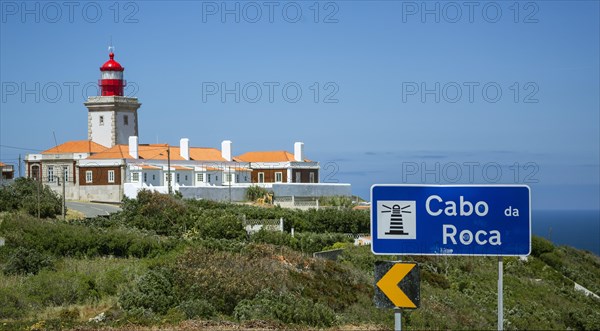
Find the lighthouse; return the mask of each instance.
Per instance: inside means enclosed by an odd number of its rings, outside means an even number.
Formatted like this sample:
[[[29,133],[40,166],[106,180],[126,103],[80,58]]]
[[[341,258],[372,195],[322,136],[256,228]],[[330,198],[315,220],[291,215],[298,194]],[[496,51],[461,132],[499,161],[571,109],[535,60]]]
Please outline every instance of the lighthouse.
[[[138,136],[138,120],[137,111],[141,105],[136,97],[129,97],[124,95],[124,89],[126,85],[124,78],[124,67],[114,59],[115,55],[112,46],[109,49],[109,59],[100,67],[101,77],[98,83],[99,87],[100,96],[90,96],[84,104],[88,109],[88,139],[102,145],[109,147],[119,144],[128,144],[128,140],[130,136]]]

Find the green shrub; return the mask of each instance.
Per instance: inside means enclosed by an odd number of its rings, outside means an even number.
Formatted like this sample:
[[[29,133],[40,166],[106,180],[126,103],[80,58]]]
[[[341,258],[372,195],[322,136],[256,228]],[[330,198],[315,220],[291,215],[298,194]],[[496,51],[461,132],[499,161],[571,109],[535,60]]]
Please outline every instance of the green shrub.
[[[263,197],[269,193],[266,189],[256,185],[249,186],[246,192],[246,196],[249,201],[254,201],[258,199]]]
[[[27,279],[25,283],[25,287],[29,296],[36,301],[44,305],[59,306],[85,302],[87,300],[94,300],[100,298],[94,280],[88,276],[68,271],[55,272],[47,270],[41,270],[38,274]]]
[[[40,221],[35,218],[24,215],[10,215],[0,225],[0,234],[6,238],[6,247],[11,248],[22,247],[57,256],[73,256],[80,257],[85,256],[110,255],[122,257],[132,256],[139,257],[154,256],[172,250],[178,245],[178,241],[171,239],[163,239],[157,236],[147,234],[135,229],[119,228],[105,228],[89,227],[81,225],[74,225],[60,221]]]
[[[205,211],[201,213],[193,215],[194,224],[194,228],[201,238],[230,239],[237,239],[246,237],[246,232],[239,217],[234,215],[217,211]]]
[[[328,247],[330,247],[336,243],[352,243],[353,239],[343,234],[335,233],[317,233],[303,232],[297,234],[296,237],[298,240],[298,247],[293,247],[305,253],[311,254],[315,252],[321,251]]]
[[[421,273],[422,275],[423,280],[424,280],[430,284],[435,287],[438,287],[444,289],[449,289],[451,285],[449,280],[443,275],[436,273],[430,272],[429,270],[423,269]]]
[[[26,211],[29,215],[38,216],[38,206],[41,218],[49,218],[61,214],[62,210],[62,197],[56,193],[46,185],[41,184],[39,181],[27,178],[18,178],[9,185],[0,187],[0,211],[11,211],[20,209]]]
[[[183,312],[188,319],[199,318],[209,318],[215,316],[216,311],[212,304],[206,300],[200,299],[194,299],[185,301],[179,304],[178,309]]]
[[[320,197],[318,198],[320,207],[321,206],[330,206],[347,208],[351,208],[354,204],[352,198],[347,196],[328,196],[326,197]]]
[[[0,319],[19,318],[26,314],[28,304],[26,298],[24,294],[16,289],[11,289],[3,287],[0,287]]]
[[[289,233],[277,231],[270,231],[262,229],[257,232],[251,235],[251,241],[258,243],[273,244],[271,245],[286,246],[295,249],[299,248],[299,243],[297,238],[291,236]]]
[[[37,274],[43,268],[53,269],[54,263],[54,259],[47,254],[44,254],[35,249],[30,249],[23,247],[17,247],[10,255],[7,262],[4,267],[3,270],[5,274]]]
[[[272,320],[279,321],[290,324],[304,324],[312,326],[327,327],[332,326],[336,321],[335,313],[328,307],[319,303],[314,303],[310,300],[287,292],[281,293],[276,293],[271,290],[267,289],[260,292],[252,299],[246,299],[239,302],[234,311],[234,317],[240,321],[247,320]]]
[[[548,240],[544,238],[536,236],[532,236],[531,249],[531,255],[538,257],[545,253],[551,253],[554,249],[555,248],[553,244]]]
[[[150,270],[138,279],[133,286],[122,291],[119,296],[119,303],[124,310],[138,312],[148,310],[154,313],[161,314],[165,314],[170,308],[174,307],[176,303],[176,299],[173,293],[173,285],[171,272],[163,268],[162,269]]]
[[[153,231],[161,235],[177,235],[182,233],[190,226],[188,214],[185,203],[180,199],[170,195],[146,190],[139,191],[136,199],[124,199],[122,209],[124,210],[118,215],[125,224],[142,229]]]

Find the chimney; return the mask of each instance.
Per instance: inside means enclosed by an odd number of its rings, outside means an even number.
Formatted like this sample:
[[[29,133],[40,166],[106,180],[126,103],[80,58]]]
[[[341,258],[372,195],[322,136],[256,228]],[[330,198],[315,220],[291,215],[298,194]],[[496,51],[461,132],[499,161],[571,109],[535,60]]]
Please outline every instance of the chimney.
[[[304,160],[304,143],[302,142],[295,142],[294,145],[294,160],[297,162],[303,162]]]
[[[222,157],[227,161],[232,161],[232,142],[229,140],[223,140],[222,143],[221,147]]]
[[[134,159],[138,159],[138,137],[136,136],[130,136],[129,139],[129,152],[130,156],[134,158]]]
[[[189,139],[187,138],[183,138],[181,139],[180,140],[180,156],[186,160],[189,160]]]

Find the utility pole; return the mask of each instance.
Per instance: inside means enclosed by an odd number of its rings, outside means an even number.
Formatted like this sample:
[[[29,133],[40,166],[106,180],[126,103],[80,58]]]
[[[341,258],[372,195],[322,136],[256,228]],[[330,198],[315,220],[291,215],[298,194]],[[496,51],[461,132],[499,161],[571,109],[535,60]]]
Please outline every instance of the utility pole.
[[[62,182],[62,211],[63,221],[66,221],[66,184],[65,169],[63,166]]]
[[[167,174],[168,184],[168,193],[171,194],[172,194],[171,180],[170,160],[170,147],[169,145],[167,149],[168,163],[168,170]]]
[[[38,175],[36,179],[37,183],[37,215],[39,221],[40,219],[40,194],[41,176],[41,164],[39,168],[40,169]]]
[[[231,168],[229,165],[228,169],[229,175],[228,173],[229,185],[229,203],[231,203],[231,185],[232,177],[231,172]]]
[[[18,176],[21,177],[21,154],[19,154],[18,163]]]

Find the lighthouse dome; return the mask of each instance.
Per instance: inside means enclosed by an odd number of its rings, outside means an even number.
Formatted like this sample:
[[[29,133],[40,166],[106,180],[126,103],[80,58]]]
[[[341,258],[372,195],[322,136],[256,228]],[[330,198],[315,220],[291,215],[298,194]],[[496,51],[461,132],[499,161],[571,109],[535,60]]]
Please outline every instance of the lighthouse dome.
[[[124,69],[118,62],[114,60],[114,53],[112,52],[111,51],[109,55],[110,59],[106,62],[100,68],[101,71],[124,71]]]

